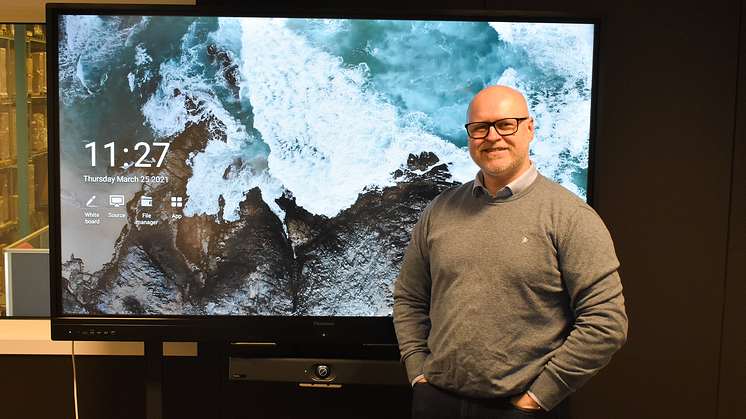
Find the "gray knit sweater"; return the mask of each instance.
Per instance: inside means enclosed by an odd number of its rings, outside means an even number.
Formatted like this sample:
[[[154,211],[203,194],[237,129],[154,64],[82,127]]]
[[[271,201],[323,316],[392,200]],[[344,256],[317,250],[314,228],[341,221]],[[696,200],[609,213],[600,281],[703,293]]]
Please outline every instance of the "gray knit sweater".
[[[394,322],[403,360],[411,380],[422,373],[431,384],[469,396],[480,397],[510,396],[529,390],[548,408],[552,408],[602,368],[626,340],[627,322],[614,247],[607,229],[593,209],[576,196],[551,180],[540,175],[527,189],[507,199],[497,200],[484,193],[473,193],[473,181],[445,191],[426,208],[414,229],[395,291]]]

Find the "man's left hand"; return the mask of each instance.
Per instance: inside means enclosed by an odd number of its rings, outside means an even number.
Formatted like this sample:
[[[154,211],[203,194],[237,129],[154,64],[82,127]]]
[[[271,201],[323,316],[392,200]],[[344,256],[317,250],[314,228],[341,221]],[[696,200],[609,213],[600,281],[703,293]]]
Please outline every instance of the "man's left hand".
[[[511,398],[511,403],[515,406],[521,409],[532,410],[540,410],[541,406],[532,398],[526,393],[522,393]]]

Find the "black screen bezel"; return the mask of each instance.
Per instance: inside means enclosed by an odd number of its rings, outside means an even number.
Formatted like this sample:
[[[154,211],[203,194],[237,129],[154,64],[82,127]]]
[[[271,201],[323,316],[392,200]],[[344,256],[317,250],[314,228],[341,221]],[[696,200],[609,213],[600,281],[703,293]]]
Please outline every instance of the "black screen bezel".
[[[530,12],[483,10],[430,10],[426,12],[409,10],[349,9],[336,8],[292,9],[247,7],[242,9],[180,5],[149,5],[51,4],[47,5],[48,86],[49,170],[51,179],[50,198],[51,337],[55,340],[116,341],[154,341],[245,342],[323,345],[397,345],[391,317],[291,317],[269,316],[154,316],[64,315],[62,311],[60,286],[62,258],[60,250],[60,225],[59,136],[57,121],[58,109],[57,50],[59,16],[69,14],[90,14],[204,16],[280,17],[452,20],[494,21],[498,20],[569,23],[589,23],[594,25],[594,58],[588,176],[587,201],[592,204],[594,155],[597,119],[599,71],[599,43],[602,18],[553,12]]]

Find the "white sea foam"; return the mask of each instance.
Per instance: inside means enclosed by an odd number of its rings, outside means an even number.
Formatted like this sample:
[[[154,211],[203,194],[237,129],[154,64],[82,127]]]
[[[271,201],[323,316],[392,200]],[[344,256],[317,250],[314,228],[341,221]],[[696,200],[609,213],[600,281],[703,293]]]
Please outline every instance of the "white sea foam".
[[[587,24],[524,23],[516,22],[494,22],[489,24],[499,33],[501,39],[515,47],[519,47],[527,53],[530,61],[547,73],[553,72],[573,80],[582,79],[589,81],[592,69],[593,49],[593,25]]]
[[[313,213],[331,216],[351,205],[366,186],[384,186],[392,184],[391,174],[405,163],[410,153],[418,154],[423,151],[434,151],[444,162],[454,162],[459,168],[468,164],[468,153],[429,133],[426,126],[427,116],[416,112],[402,113],[371,88],[368,82],[370,76],[366,65],[346,66],[340,58],[326,53],[285,27],[282,19],[247,19],[242,22],[242,95],[248,95],[256,116],[254,124],[271,150],[268,160],[271,173],[294,194],[299,204]]]
[[[286,189],[292,192],[299,204],[312,213],[332,216],[351,205],[366,187],[381,187],[393,184],[391,174],[407,162],[408,155],[433,151],[449,168],[455,180],[464,182],[473,178],[476,168],[466,150],[432,134],[433,120],[425,113],[395,107],[384,94],[375,91],[367,64],[348,65],[339,57],[322,50],[306,38],[287,28],[283,19],[252,19],[221,19],[218,31],[210,34],[210,42],[234,44],[240,39],[241,101],[252,105],[255,127],[270,150],[266,159],[240,121],[236,120],[222,105],[202,73],[188,70],[198,65],[200,45],[191,45],[185,40],[180,59],[161,64],[160,74],[162,78],[158,91],[143,108],[143,113],[157,137],[167,137],[179,133],[190,123],[216,121],[215,137],[203,152],[193,155],[191,161],[194,175],[187,185],[189,198],[184,214],[218,214],[220,195],[224,200],[224,218],[230,221],[238,218],[238,206],[249,189],[259,186],[266,202],[279,216],[283,215],[275,201]],[[560,107],[554,93],[541,91],[520,69],[510,68],[488,82],[512,85],[526,92],[530,100],[537,125],[537,136],[532,147],[532,157],[541,171],[582,194],[571,182],[572,168],[559,156],[572,154],[581,170],[586,163],[587,153],[589,95],[575,88],[564,89]],[[529,49],[534,47],[543,54],[533,64],[544,66],[543,71],[569,77],[590,77],[590,64],[586,62],[573,67],[571,62],[545,58],[562,57],[567,45],[556,46],[555,37],[567,42],[567,34],[560,31],[544,31],[514,24],[507,27],[492,25],[513,48]],[[427,102],[422,90],[399,89],[395,96],[406,98],[407,109]],[[345,27],[336,23],[327,33],[335,34]],[[580,33],[575,39],[578,43],[590,41]],[[197,109],[190,108],[188,101],[197,104]],[[412,33],[427,30],[418,26]],[[387,87],[397,80],[388,79]]]
[[[591,84],[593,56],[593,26],[586,24],[569,25],[544,23],[505,23],[499,22],[490,24],[499,34],[501,39],[516,48],[526,52],[530,67],[538,69],[548,76],[559,76],[565,80],[564,84],[548,91],[546,83],[541,84],[531,80],[526,73],[511,67],[504,71],[493,83],[512,86],[525,93],[528,98],[535,119],[536,135],[531,147],[532,158],[540,171],[582,197],[585,197],[585,191],[578,187],[572,177],[574,173],[588,168],[591,98]]]
[[[266,172],[266,160],[256,153],[255,139],[247,132],[243,124],[232,116],[223,106],[216,96],[211,84],[200,71],[192,71],[200,67],[200,55],[196,50],[205,45],[189,46],[186,41],[187,33],[183,47],[184,51],[177,59],[164,62],[160,68],[161,82],[156,92],[142,108],[142,112],[156,137],[163,138],[179,135],[189,124],[203,124],[212,132],[213,138],[209,140],[205,150],[194,154],[189,162],[193,173],[187,184],[187,194],[189,198],[183,210],[184,215],[191,216],[198,214],[217,215],[220,208],[219,204],[221,195],[225,203],[223,218],[229,222],[239,219],[239,204],[244,198],[244,193],[258,185],[264,193],[275,197],[282,193],[281,185]],[[279,206],[273,201],[267,201],[271,208],[279,213]]]
[[[62,89],[62,101],[68,101],[80,96],[84,97],[96,93],[101,90],[108,78],[108,74],[112,64],[116,62],[116,55],[130,40],[133,35],[143,30],[149,22],[149,18],[143,17],[139,23],[121,28],[119,19],[113,18],[105,20],[97,16],[85,15],[74,15],[65,17],[63,34],[59,52],[59,77],[61,86],[67,86],[67,89]]]

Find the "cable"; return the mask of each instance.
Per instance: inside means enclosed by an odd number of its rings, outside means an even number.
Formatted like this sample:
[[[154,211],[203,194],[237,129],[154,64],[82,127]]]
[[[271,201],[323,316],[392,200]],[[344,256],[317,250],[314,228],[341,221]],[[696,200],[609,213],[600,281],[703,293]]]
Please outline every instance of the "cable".
[[[72,356],[73,380],[73,393],[74,399],[75,419],[79,419],[79,411],[77,391],[77,375],[76,371],[75,352],[75,342],[73,339],[72,344],[71,352]]]

